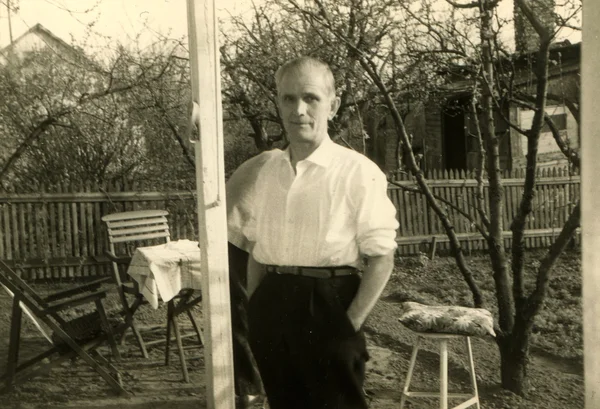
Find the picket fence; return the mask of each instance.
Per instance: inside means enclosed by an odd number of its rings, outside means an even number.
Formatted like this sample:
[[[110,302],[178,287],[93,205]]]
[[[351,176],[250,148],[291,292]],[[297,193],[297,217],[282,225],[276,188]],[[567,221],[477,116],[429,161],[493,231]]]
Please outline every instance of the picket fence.
[[[100,218],[106,214],[124,211],[148,209],[166,209],[169,213],[169,223],[172,240],[183,239],[197,240],[196,192],[182,186],[145,186],[134,184],[116,183],[109,186],[98,185],[41,187],[34,193],[0,192],[0,258],[22,271],[25,279],[48,279],[101,276],[108,274],[109,263],[105,255],[108,242],[106,228]]]
[[[559,233],[580,196],[580,176],[564,168],[542,168],[537,173],[535,194],[532,205],[532,212],[527,219],[525,245],[529,248],[547,248]],[[474,249],[485,249],[486,245],[475,224],[481,222],[478,216],[476,195],[478,184],[472,172],[445,170],[435,170],[427,173],[428,184],[442,207],[448,213],[463,247],[469,252]],[[449,250],[449,243],[439,219],[427,204],[424,196],[395,185],[390,185],[388,192],[397,210],[397,215],[400,226],[397,238],[401,254],[413,254],[429,250],[432,237],[436,238],[438,249]],[[525,169],[503,172],[502,182],[504,194],[503,219],[505,246],[510,246],[511,241],[510,225],[518,211],[524,188]],[[417,187],[414,177],[403,174],[396,174],[394,178],[397,184],[413,189]],[[487,178],[484,174],[484,208],[489,215],[488,189]]]
[[[197,240],[197,219],[195,190],[184,186],[144,186],[133,184],[116,184],[108,186],[99,185],[42,187],[32,189],[30,193],[0,191],[0,258],[22,271],[23,278],[50,280],[101,276],[107,274],[109,265],[105,253],[107,246],[106,229],[100,218],[106,214],[122,211],[159,208],[168,210],[172,238]],[[580,176],[569,174],[564,168],[539,171],[532,215],[528,218],[526,246],[533,248],[547,247],[558,233],[579,197]],[[427,205],[423,196],[391,184],[388,193],[396,208],[400,224],[398,239],[400,254],[414,254],[429,248],[432,237],[436,237],[436,249],[443,250],[449,247],[439,220]],[[454,208],[466,214],[478,221],[474,194],[478,186],[472,176],[464,172],[438,171],[427,175],[433,193],[451,205],[442,202],[454,223],[456,232],[467,250],[484,249],[485,245],[472,222]],[[506,235],[506,245],[510,244],[509,225],[517,210],[523,188],[523,171],[506,172],[503,180],[506,204],[503,216]],[[400,174],[395,177],[398,184],[409,188],[416,186],[413,178]]]

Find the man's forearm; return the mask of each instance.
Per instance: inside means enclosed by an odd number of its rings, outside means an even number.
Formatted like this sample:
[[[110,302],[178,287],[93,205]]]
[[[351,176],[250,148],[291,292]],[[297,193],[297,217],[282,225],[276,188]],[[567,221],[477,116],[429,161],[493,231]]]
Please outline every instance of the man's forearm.
[[[394,251],[389,254],[384,256],[370,257],[368,260],[368,264],[363,274],[361,283],[354,299],[350,305],[347,312],[350,320],[356,330],[359,330],[377,301],[389,279],[394,265]]]

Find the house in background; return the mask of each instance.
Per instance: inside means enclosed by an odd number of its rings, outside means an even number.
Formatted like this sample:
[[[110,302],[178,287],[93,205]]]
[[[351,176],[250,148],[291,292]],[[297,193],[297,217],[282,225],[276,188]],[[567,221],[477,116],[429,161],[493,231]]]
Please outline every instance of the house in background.
[[[22,59],[26,57],[31,53],[43,50],[51,50],[62,56],[68,61],[74,62],[83,59],[91,64],[91,61],[87,59],[83,51],[69,44],[38,23],[17,38],[9,45],[0,50],[0,64],[4,65],[8,62],[15,58]]]
[[[475,119],[469,106],[471,100],[470,81],[461,79],[462,74],[457,74],[444,90],[445,98],[442,104],[431,104],[421,113],[408,120],[407,126],[415,136],[415,143],[423,147],[424,169],[453,169],[470,170],[479,166],[478,159],[479,146]],[[546,113],[550,116],[564,138],[569,141],[570,147],[575,149],[579,147],[579,131],[577,121],[563,101],[577,102],[579,98],[580,44],[566,44],[555,45],[550,52],[550,64],[548,76],[548,95],[554,97],[547,100]],[[511,104],[494,113],[495,130],[500,139],[500,167],[505,170],[524,167],[527,150],[527,142],[526,137],[510,126],[505,119],[523,129],[529,129],[534,115],[532,110]],[[547,125],[545,125],[540,136],[538,158],[541,166],[559,166],[567,163]],[[514,81],[514,86],[530,95],[535,95],[536,80],[530,67],[531,61],[531,54],[523,54],[513,62],[517,72]]]
[[[54,52],[58,55],[65,56],[71,60],[79,61],[83,53],[81,53],[45,28],[40,24],[36,24],[17,38],[10,44],[0,50],[0,68],[9,68],[17,65],[26,58],[37,52],[44,50],[50,50]],[[4,124],[0,121],[0,162],[4,161],[16,147],[17,142],[8,130],[5,129]],[[40,66],[44,63],[39,63]]]
[[[479,146],[474,118],[470,108],[473,84],[471,66],[456,66],[447,71],[448,83],[440,89],[441,99],[413,107],[405,119],[405,127],[412,138],[413,152],[420,158],[420,166],[423,170],[446,169],[473,170],[478,166]],[[571,44],[567,42],[552,44],[548,77],[548,98],[546,110],[564,138],[569,141],[570,147],[575,149],[579,148],[579,135],[578,122],[567,107],[566,100],[578,105],[580,88],[580,59],[581,43]],[[505,118],[522,129],[530,129],[534,111],[511,104],[494,113],[496,135],[500,135],[500,167],[505,170],[517,169],[525,166],[527,147],[526,137],[510,127]],[[515,16],[515,39],[517,51],[512,61],[504,61],[515,67],[514,87],[531,95],[535,95],[536,79],[532,69],[535,50],[539,48],[539,38],[516,9]],[[386,158],[378,165],[387,172],[394,171],[398,169],[397,150],[398,139],[390,115],[380,121],[383,126],[376,130],[380,156]],[[546,124],[540,136],[538,157],[539,167],[566,166],[566,161]],[[546,10],[554,10],[554,0],[541,0],[536,4],[538,16],[552,20],[553,15]]]
[[[51,89],[55,90],[56,98],[49,98],[42,102],[40,98],[21,90],[22,94],[15,93],[2,95],[5,102],[16,104],[15,100],[20,100],[22,104],[20,112],[15,112],[15,117],[31,115],[31,110],[35,110],[41,117],[48,114],[48,105],[67,107],[76,103],[77,96],[72,92],[68,93],[64,92],[64,88],[79,89],[81,94],[94,92],[102,83],[99,65],[87,56],[81,48],[69,44],[38,23],[25,32],[8,45],[0,50],[0,75],[4,75],[4,79],[12,77],[13,82],[16,77],[21,85],[26,84],[32,86],[32,93],[42,76],[46,80],[38,89],[39,94],[46,93]],[[0,163],[4,162],[16,149],[19,143],[14,124],[10,126],[11,120],[0,120]],[[72,77],[64,75],[69,72],[83,72],[86,74]]]

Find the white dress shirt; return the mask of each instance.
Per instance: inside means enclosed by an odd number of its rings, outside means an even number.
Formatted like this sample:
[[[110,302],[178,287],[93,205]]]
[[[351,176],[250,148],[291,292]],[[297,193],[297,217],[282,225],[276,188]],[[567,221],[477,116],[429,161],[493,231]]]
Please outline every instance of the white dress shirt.
[[[387,182],[383,173],[371,160],[356,152],[336,144],[327,137],[310,156],[296,164],[296,174],[291,164],[289,150],[277,150],[266,152],[244,163],[232,176],[227,183],[228,230],[229,242],[248,251],[254,242],[253,256],[257,262],[264,264],[301,266],[335,266],[348,265],[360,267],[362,256],[378,256],[388,254],[397,247],[395,240],[398,225],[395,208],[387,196]]]

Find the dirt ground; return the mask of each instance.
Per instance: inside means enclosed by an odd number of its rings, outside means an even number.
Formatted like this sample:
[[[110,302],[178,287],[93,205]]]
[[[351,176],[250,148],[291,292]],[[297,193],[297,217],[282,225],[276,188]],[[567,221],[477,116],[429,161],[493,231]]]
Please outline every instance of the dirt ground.
[[[170,366],[164,366],[164,345],[150,349],[150,359],[143,359],[129,336],[122,349],[123,361],[114,364],[121,373],[125,388],[132,394],[128,397],[117,396],[99,376],[81,360],[67,361],[47,374],[30,380],[0,396],[0,409],[116,408],[172,409],[205,408],[205,371],[202,348],[187,350],[187,361],[192,383],[184,383],[177,355],[173,352]],[[577,316],[580,294],[579,254],[571,254],[561,259],[551,283],[550,295],[563,301],[570,309],[547,303],[546,315],[542,314],[533,341],[531,359],[528,370],[531,388],[527,399],[517,396],[500,388],[499,359],[498,350],[492,338],[472,339],[478,385],[482,408],[495,409],[515,408],[542,409],[583,408],[583,373],[581,335],[581,311]],[[422,258],[399,259],[393,276],[365,326],[371,358],[368,363],[366,389],[372,408],[390,409],[398,407],[415,335],[398,323],[400,302],[408,298],[441,304],[467,304],[468,294],[451,260],[442,257],[432,261]],[[434,344],[425,344],[425,351],[420,353],[413,380],[414,388],[436,390],[438,380],[438,353]],[[469,376],[462,342],[454,341],[450,345],[449,379],[451,391],[468,390]],[[164,307],[154,311],[145,305],[138,317],[148,340],[164,338],[164,327],[150,331],[150,326],[163,325],[166,315]],[[4,292],[0,290],[0,368],[4,369],[6,361],[10,315],[10,301]],[[26,357],[49,343],[28,323],[20,355]],[[471,262],[480,275],[482,289],[486,290],[489,272],[484,269],[485,257],[474,257]],[[433,400],[419,400],[406,406],[410,408],[435,408],[439,405]],[[568,309],[569,322],[553,312]],[[562,291],[566,288],[572,288],[569,298]],[[185,343],[193,347],[191,339]]]

